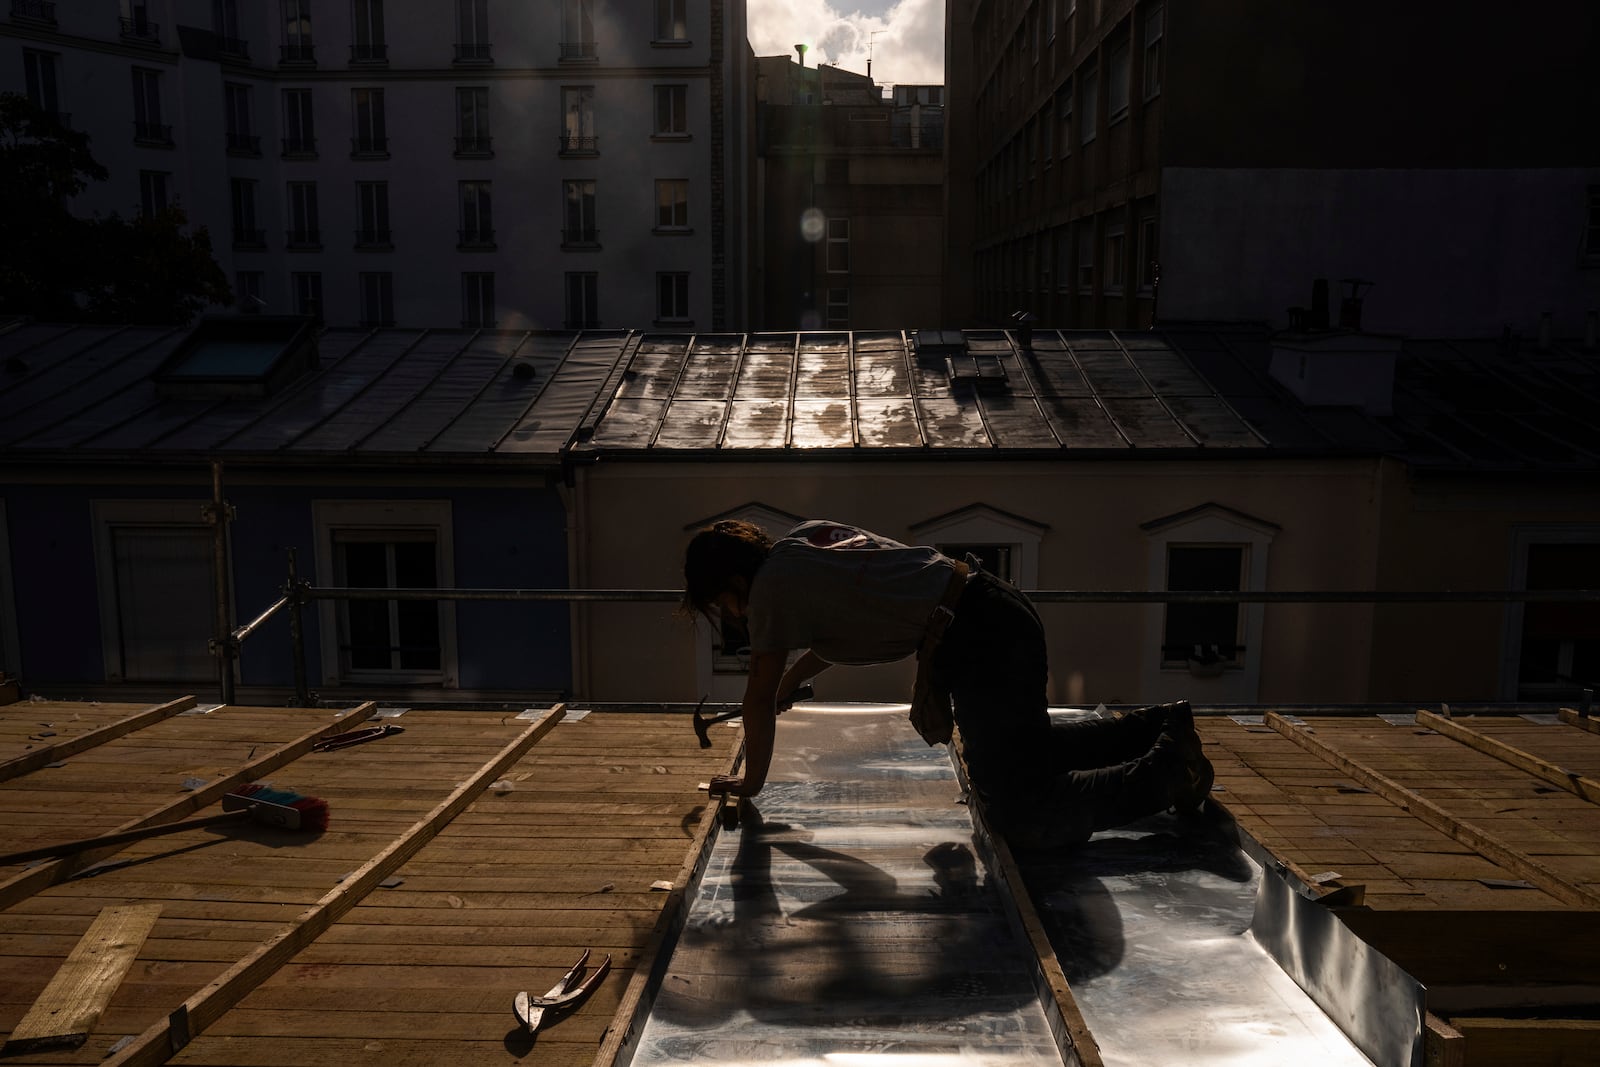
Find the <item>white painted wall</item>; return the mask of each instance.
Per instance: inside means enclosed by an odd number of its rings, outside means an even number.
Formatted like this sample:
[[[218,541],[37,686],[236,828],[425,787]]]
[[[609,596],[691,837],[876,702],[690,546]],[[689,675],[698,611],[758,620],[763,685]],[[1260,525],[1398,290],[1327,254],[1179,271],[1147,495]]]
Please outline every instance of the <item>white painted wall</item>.
[[[602,326],[648,328],[655,319],[656,271],[689,271],[693,327],[712,328],[712,101],[709,4],[689,3],[689,45],[654,45],[654,4],[596,0],[597,62],[562,63],[560,4],[489,0],[490,67],[454,65],[455,5],[437,0],[386,0],[387,69],[349,67],[350,4],[314,4],[313,37],[318,65],[314,71],[279,68],[280,3],[238,0],[241,36],[249,43],[249,65],[224,64],[180,57],[176,25],[213,26],[209,0],[151,0],[148,17],[160,25],[160,47],[135,46],[121,40],[118,0],[57,4],[55,28],[0,18],[0,90],[24,90],[23,48],[57,53],[61,106],[92,139],[90,148],[112,177],[79,199],[82,212],[134,214],[139,205],[139,170],[166,170],[192,224],[209,226],[217,259],[227,272],[260,270],[268,312],[291,312],[290,271],[322,273],[325,318],[332,325],[354,324],[358,317],[358,273],[392,271],[397,325],[453,326],[461,319],[460,273],[493,271],[501,328],[561,328],[565,271],[597,271]],[[728,90],[724,130],[729,328],[742,326],[738,248],[742,239],[744,2],[728,0],[722,66]],[[163,70],[164,121],[173,126],[176,149],[134,145],[130,69],[137,64]],[[561,180],[595,178],[602,249],[582,252],[561,249]],[[457,86],[488,86],[494,156],[486,160],[453,159]],[[351,88],[384,88],[390,160],[351,160]],[[561,88],[594,85],[598,158],[559,158]],[[461,180],[493,181],[495,252],[457,251],[458,189]],[[357,181],[389,181],[394,252],[355,251]],[[318,157],[311,162],[280,159],[283,88],[313,89]],[[288,181],[317,181],[324,248],[319,253],[284,250]],[[254,90],[254,132],[261,136],[262,159],[227,155],[223,114],[224,82],[250,84]],[[232,249],[229,178],[257,179],[257,225],[268,233],[266,253]],[[654,235],[654,179],[688,178],[692,235]],[[654,84],[688,86],[690,139],[652,141]]]
[[[1279,328],[1287,324],[1287,307],[1309,305],[1313,278],[1330,279],[1331,316],[1337,322],[1342,277],[1361,277],[1377,282],[1365,300],[1363,327],[1369,330],[1449,337],[1497,335],[1505,325],[1533,339],[1541,312],[1552,311],[1556,336],[1581,336],[1585,311],[1600,307],[1600,266],[1580,263],[1590,187],[1600,182],[1600,169],[1393,170],[1165,168],[1161,177],[1159,314],[1165,320],[1265,321]]]

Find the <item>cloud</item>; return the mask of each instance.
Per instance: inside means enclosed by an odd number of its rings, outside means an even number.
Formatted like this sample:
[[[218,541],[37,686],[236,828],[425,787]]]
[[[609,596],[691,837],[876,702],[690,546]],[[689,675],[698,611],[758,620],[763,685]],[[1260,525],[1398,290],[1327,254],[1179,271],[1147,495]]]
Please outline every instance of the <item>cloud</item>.
[[[807,65],[830,64],[864,75],[870,48],[873,79],[881,84],[943,84],[944,0],[858,0],[848,12],[828,0],[746,0],[750,44],[757,56],[794,55],[793,44],[807,43]]]

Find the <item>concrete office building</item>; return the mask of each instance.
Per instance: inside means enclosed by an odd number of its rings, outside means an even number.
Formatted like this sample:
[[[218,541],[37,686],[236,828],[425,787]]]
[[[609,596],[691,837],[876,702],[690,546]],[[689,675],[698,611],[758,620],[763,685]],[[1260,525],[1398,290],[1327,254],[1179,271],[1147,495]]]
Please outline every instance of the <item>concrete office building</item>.
[[[951,0],[947,8],[947,82],[950,88],[948,321],[957,325],[1029,311],[1054,325],[1136,327],[1158,320],[1249,320],[1287,327],[1292,306],[1314,317],[1313,279],[1328,279],[1335,326],[1347,278],[1374,283],[1364,306],[1369,329],[1449,336],[1547,332],[1577,337],[1600,300],[1600,141],[1577,134],[1600,104],[1591,71],[1597,38],[1594,6],[1573,0],[1541,5],[1537,18],[1457,19],[1365,0],[1335,6],[1243,0],[1192,6],[1155,0]]]
[[[743,321],[746,30],[744,0],[660,0],[639,4],[594,0],[525,4],[502,0],[269,0],[110,0],[58,5],[50,0],[11,0],[1,26],[0,88],[23,92],[91,137],[91,150],[112,176],[80,196],[78,210],[126,215],[178,202],[195,226],[206,226],[243,308],[290,314],[318,310],[329,324],[577,328],[624,324],[689,329],[736,329]]]

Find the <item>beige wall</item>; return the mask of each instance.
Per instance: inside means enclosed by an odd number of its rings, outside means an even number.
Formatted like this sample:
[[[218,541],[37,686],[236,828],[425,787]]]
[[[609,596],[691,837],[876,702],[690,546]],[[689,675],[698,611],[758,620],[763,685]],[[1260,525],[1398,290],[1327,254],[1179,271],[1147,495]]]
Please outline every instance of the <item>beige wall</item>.
[[[835,519],[911,541],[911,525],[978,503],[1046,525],[1039,549],[1038,587],[1049,589],[1149,589],[1151,541],[1140,525],[1212,502],[1278,526],[1268,550],[1267,589],[1368,589],[1375,582],[1379,471],[1371,460],[1305,461],[1278,459],[1271,462],[910,461],[906,462],[605,462],[577,467],[574,499],[575,585],[596,588],[676,588],[681,581],[681,552],[691,525],[754,502],[797,515]],[[655,702],[697,700],[707,688],[696,676],[694,632],[665,605],[603,605],[576,612],[576,695],[590,699]],[[1347,702],[1367,700],[1373,610],[1367,605],[1267,605],[1257,700],[1275,702]],[[1146,621],[1159,605],[1043,605],[1050,648],[1052,700],[1065,703],[1150,700]],[[899,700],[909,688],[909,663],[886,669],[835,669],[818,686],[819,698]],[[1159,670],[1163,688],[1176,687],[1199,703],[1226,699],[1216,683]]]

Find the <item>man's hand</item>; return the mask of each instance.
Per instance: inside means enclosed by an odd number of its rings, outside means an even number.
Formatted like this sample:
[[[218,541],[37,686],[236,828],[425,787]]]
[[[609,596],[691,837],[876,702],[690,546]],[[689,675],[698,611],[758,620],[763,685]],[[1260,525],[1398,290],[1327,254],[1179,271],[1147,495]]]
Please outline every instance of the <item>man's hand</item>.
[[[743,776],[715,776],[710,781],[708,791],[712,796],[727,795],[742,797],[752,797],[760,793],[762,786],[758,784],[753,787],[749,786]]]

